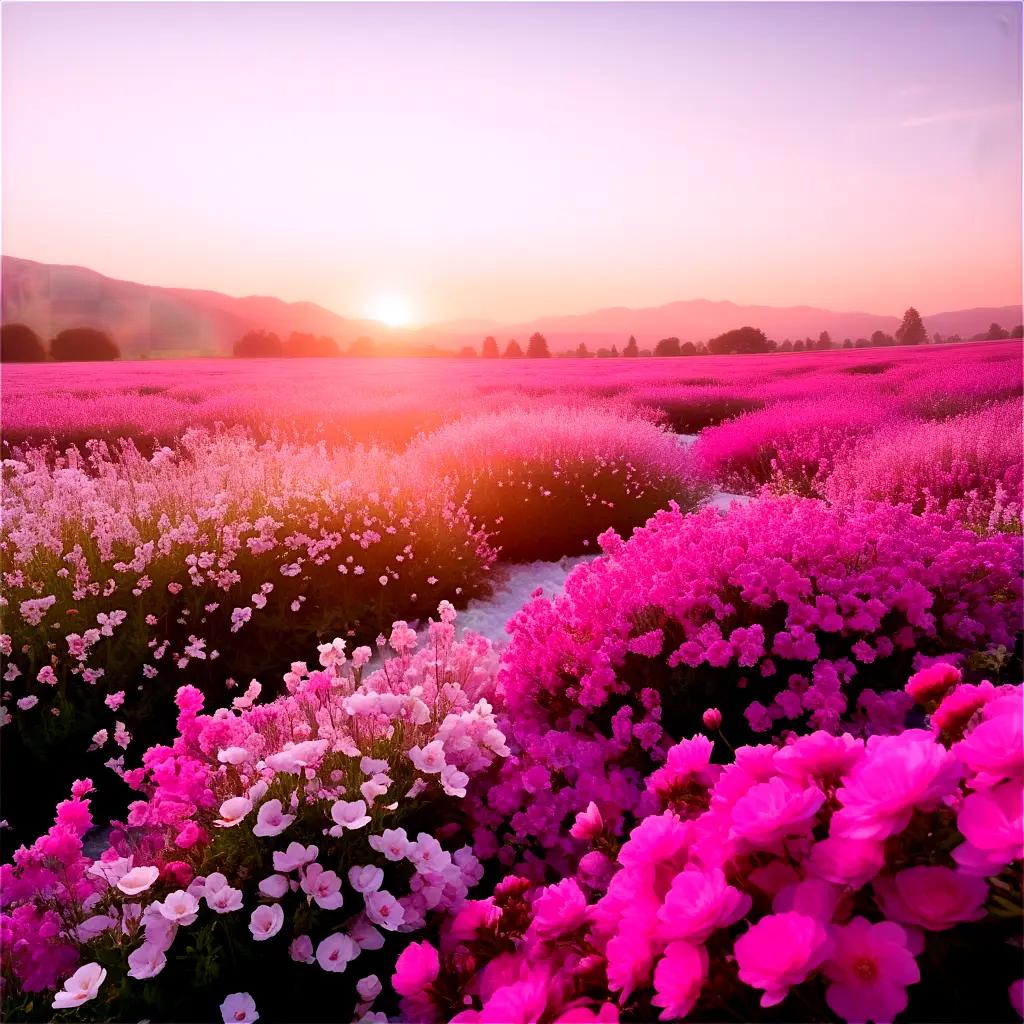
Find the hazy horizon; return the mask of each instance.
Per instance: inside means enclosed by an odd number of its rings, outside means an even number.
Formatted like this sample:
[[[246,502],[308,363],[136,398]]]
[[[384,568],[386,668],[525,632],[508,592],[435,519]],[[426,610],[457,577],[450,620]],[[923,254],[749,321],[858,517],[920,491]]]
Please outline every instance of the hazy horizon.
[[[617,306],[650,307],[689,299],[897,315],[912,302],[924,313],[1021,303],[1021,10],[1018,4],[48,4],[22,2],[3,5],[4,253],[41,262],[85,266],[106,276],[148,284],[313,302],[346,316],[405,320],[411,326],[476,319],[508,323]]]

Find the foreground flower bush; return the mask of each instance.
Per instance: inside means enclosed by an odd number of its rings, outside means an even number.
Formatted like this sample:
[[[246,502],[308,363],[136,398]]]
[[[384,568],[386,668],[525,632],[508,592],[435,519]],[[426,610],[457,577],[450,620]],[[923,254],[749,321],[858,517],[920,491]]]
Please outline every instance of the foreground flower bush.
[[[99,749],[94,764],[119,756],[133,734],[144,744],[163,739],[161,711],[181,681],[199,682],[218,704],[229,698],[232,682],[279,676],[287,667],[287,653],[339,634],[365,643],[401,614],[424,619],[442,596],[462,601],[485,590],[495,553],[444,484],[407,472],[383,451],[256,443],[241,433],[211,434],[190,432],[177,450],[161,448],[147,460],[127,441],[115,451],[100,443],[53,458],[47,449],[34,449],[4,464],[4,521],[0,548],[4,561],[4,708],[15,723],[4,730],[3,763],[7,772],[29,759],[44,781],[52,774],[51,800],[66,789],[77,768],[52,754],[58,748],[82,756],[90,745]],[[19,808],[7,806],[7,816],[17,823]]]
[[[699,734],[672,747],[667,765],[645,779],[649,811],[627,835],[617,835],[598,801],[577,816],[571,830],[590,845],[575,872],[556,884],[537,888],[524,877],[507,876],[487,899],[468,902],[452,917],[436,944],[413,943],[400,955],[392,984],[403,997],[404,1020],[478,1023],[757,1019],[866,1021],[1011,1019],[1010,988],[1020,988],[1021,859],[1024,854],[1024,760],[1021,686],[959,685],[959,671],[939,664],[913,677],[907,695],[933,709],[930,726],[864,740],[818,731],[777,746],[740,746],[724,765],[712,764],[713,742]]]
[[[806,729],[863,734],[896,732],[907,724],[910,701],[892,682],[934,659],[965,663],[973,652],[992,650],[997,663],[1015,648],[1021,620],[1021,551],[1010,537],[981,538],[944,516],[915,516],[906,508],[880,505],[838,509],[807,499],[773,498],[733,507],[725,517],[712,510],[686,517],[677,508],[659,513],[627,542],[610,533],[601,538],[606,557],[573,571],[561,597],[533,599],[510,623],[512,637],[500,670],[514,752],[481,806],[478,852],[489,855],[500,846],[502,859],[564,873],[582,851],[566,824],[593,799],[603,803],[613,830],[645,807],[644,775],[663,762],[672,743],[701,727],[704,708],[718,708],[734,741]]]
[[[553,559],[594,549],[598,534],[610,527],[628,533],[673,499],[687,511],[701,505],[711,489],[695,470],[691,458],[672,435],[636,413],[612,412],[589,406],[552,405],[539,409],[516,409],[465,418],[414,443],[406,454],[424,476],[452,482],[457,500],[464,501],[474,520],[486,527],[505,560]]]
[[[1009,401],[945,420],[881,431],[873,436],[870,443],[849,454],[837,464],[824,489],[831,501],[844,502],[868,499],[910,504],[917,512],[929,508],[948,509],[970,525],[983,529],[1020,528],[1022,501],[1022,410],[1020,401]]]
[[[357,648],[348,659],[341,639],[321,646],[318,670],[296,663],[286,677],[288,694],[264,705],[240,699],[238,709],[202,714],[203,696],[191,686],[178,691],[178,736],[172,745],[153,747],[125,779],[144,794],[99,861],[82,853],[82,838],[90,826],[89,783],[76,783],[49,833],[2,868],[4,992],[8,1016],[48,1018],[50,1010],[89,1002],[88,1016],[156,1016],[165,1020],[212,1020],[223,999],[225,1020],[254,1001],[266,1019],[314,1020],[350,1018],[368,1011],[392,970],[398,937],[421,930],[443,910],[456,910],[483,872],[467,844],[459,806],[470,780],[508,752],[493,713],[495,657],[486,639],[471,636],[454,643],[454,608],[443,602],[422,650],[405,622],[395,622],[388,643],[395,655],[368,672],[369,648]]]

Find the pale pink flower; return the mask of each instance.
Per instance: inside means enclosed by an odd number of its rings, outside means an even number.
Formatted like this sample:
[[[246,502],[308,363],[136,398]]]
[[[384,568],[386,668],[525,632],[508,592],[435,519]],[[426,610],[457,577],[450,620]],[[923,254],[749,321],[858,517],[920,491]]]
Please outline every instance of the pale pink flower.
[[[773,1006],[784,1000],[791,986],[800,984],[819,966],[829,953],[831,945],[824,926],[817,919],[795,912],[764,916],[736,941],[734,949],[740,981],[764,991],[760,1001],[763,1008]]]
[[[384,878],[384,873],[382,869],[374,865],[357,866],[349,868],[348,876],[350,883],[356,891],[364,894],[379,890]]]
[[[221,827],[232,827],[240,823],[252,810],[252,803],[247,797],[237,796],[224,801],[219,810],[220,816],[214,823]]]
[[[164,901],[152,904],[167,921],[177,925],[187,926],[196,920],[199,904],[197,898],[192,894],[182,890],[177,890],[166,897]]]
[[[149,888],[159,878],[159,869],[154,866],[142,866],[134,868],[122,875],[116,884],[118,889],[126,895],[135,896]]]
[[[306,847],[296,842],[291,842],[285,852],[275,851],[273,855],[273,864],[275,871],[287,873],[293,871],[317,858],[319,851],[317,847],[312,844]]]
[[[830,927],[833,944],[832,952],[823,966],[823,972],[830,982],[826,990],[826,1002],[835,1013],[851,1024],[870,1021],[885,1024],[892,1021],[908,1006],[906,987],[919,981],[920,973],[914,958],[907,947],[907,935],[900,926],[889,922],[873,924],[862,917],[855,917],[846,925],[835,925]]]
[[[422,748],[417,745],[410,748],[408,754],[416,769],[426,774],[432,774],[440,772],[445,765],[444,747],[442,741],[435,739]]]
[[[259,1017],[254,999],[247,993],[241,992],[228,995],[220,1007],[222,1015],[223,1024],[253,1024]]]
[[[403,827],[398,829],[385,829],[380,836],[369,836],[369,843],[370,847],[383,855],[388,861],[398,861],[405,858],[411,844]]]
[[[397,930],[404,920],[404,911],[402,905],[387,891],[381,890],[365,894],[366,914],[370,921],[386,930],[393,931]]]
[[[249,756],[248,752],[245,747],[237,746],[230,746],[219,751],[217,756],[220,763],[232,765],[237,765],[247,760]]]
[[[145,942],[127,957],[129,966],[128,976],[138,980],[144,980],[158,975],[166,965],[166,953],[158,946]]]
[[[253,834],[260,837],[270,837],[278,835],[286,829],[295,819],[295,815],[283,813],[282,802],[278,799],[273,799],[261,804],[257,814],[257,823],[253,830]]]
[[[243,895],[242,890],[226,884],[211,887],[208,880],[205,887],[204,896],[209,908],[218,913],[224,913],[233,912],[241,909],[243,905]]]
[[[272,899],[281,899],[288,891],[290,886],[288,878],[284,875],[278,874],[273,874],[264,879],[260,882],[258,887],[261,894]]]
[[[371,819],[366,813],[367,807],[364,800],[352,801],[337,800],[332,806],[331,815],[337,826],[331,830],[333,835],[340,835],[344,829],[354,830],[362,827],[369,823]]]
[[[292,960],[296,962],[309,964],[315,961],[314,951],[311,939],[307,933],[294,938],[289,947],[289,955]]]
[[[97,996],[99,988],[108,974],[99,964],[92,962],[80,967],[65,981],[61,990],[56,993],[52,1003],[52,1009],[57,1010],[77,1007]]]
[[[359,980],[356,984],[356,989],[361,999],[368,1002],[372,1002],[379,995],[382,990],[382,985],[379,979],[376,975],[369,975]]]
[[[325,870],[319,863],[312,863],[304,870],[300,886],[307,895],[307,902],[314,900],[321,909],[331,910],[340,908],[344,902],[340,891],[341,887],[341,878],[332,870]]]
[[[280,904],[271,904],[258,906],[253,912],[250,919],[249,929],[255,941],[264,941],[276,935],[280,930],[284,921],[284,912]]]
[[[322,940],[317,947],[315,957],[317,962],[324,971],[343,973],[349,963],[358,957],[360,950],[359,946],[346,934],[339,932],[331,935]]]
[[[696,1003],[708,974],[708,955],[706,949],[684,941],[674,941],[668,945],[654,972],[654,986],[656,994],[651,1001],[654,1006],[662,1007],[661,1020],[673,1020],[684,1018]]]

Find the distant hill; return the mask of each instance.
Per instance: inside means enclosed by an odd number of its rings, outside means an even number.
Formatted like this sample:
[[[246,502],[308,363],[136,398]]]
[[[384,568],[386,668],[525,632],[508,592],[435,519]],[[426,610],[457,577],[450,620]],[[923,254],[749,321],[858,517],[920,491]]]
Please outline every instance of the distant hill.
[[[288,303],[273,297],[254,296],[238,298],[212,291],[159,287],[112,279],[86,268],[45,264],[4,255],[2,261],[2,322],[25,322],[46,339],[69,326],[91,326],[105,330],[117,341],[126,356],[226,355],[237,338],[252,329],[273,331],[284,337],[293,331],[333,337],[343,349],[358,337],[372,337],[381,352],[431,346],[454,350],[468,344],[478,347],[484,335],[493,334],[502,346],[512,336],[524,342],[535,330],[546,335],[554,352],[574,348],[582,342],[592,349],[615,344],[621,348],[631,334],[644,347],[652,347],[659,338],[674,336],[694,343],[746,324],[761,328],[773,340],[814,337],[826,329],[835,341],[868,336],[875,330],[894,333],[900,318],[860,312],[837,312],[811,307],[745,306],[726,301],[690,300],[649,308],[612,307],[582,314],[544,317],[522,323],[504,324],[481,319],[464,320],[401,331],[371,320],[347,318],[309,302]],[[967,339],[997,322],[1008,329],[1024,320],[1020,305],[922,314],[929,333],[958,334]]]

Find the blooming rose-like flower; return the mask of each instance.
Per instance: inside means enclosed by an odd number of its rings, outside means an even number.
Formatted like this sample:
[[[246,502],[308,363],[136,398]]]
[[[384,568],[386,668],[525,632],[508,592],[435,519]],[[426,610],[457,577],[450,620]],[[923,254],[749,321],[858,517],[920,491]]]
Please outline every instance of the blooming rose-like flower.
[[[144,942],[142,946],[133,951],[128,957],[129,971],[128,976],[138,980],[144,980],[158,975],[166,965],[166,954],[159,946]]]
[[[812,848],[806,864],[808,872],[811,876],[839,885],[847,885],[858,889],[876,876],[882,869],[885,863],[884,845],[879,841],[850,839],[838,837],[831,837],[817,842]]]
[[[556,884],[546,887],[536,899],[533,906],[534,919],[530,928],[540,936],[549,939],[574,931],[586,922],[588,914],[586,898],[574,878],[568,878]]]
[[[360,948],[348,935],[339,932],[331,935],[322,940],[317,947],[315,956],[317,962],[323,970],[338,973],[345,971],[347,965],[359,955]]]
[[[656,994],[652,1000],[652,1004],[663,1008],[661,1015],[662,1020],[672,1020],[684,1018],[696,1003],[708,973],[708,955],[706,949],[681,941],[674,941],[668,945],[654,972],[654,986]]]
[[[74,1008],[96,997],[100,986],[106,978],[107,972],[96,963],[92,962],[79,967],[65,982],[62,989],[56,993],[51,1007],[55,1010]]]
[[[777,1004],[785,998],[791,986],[800,984],[818,967],[830,952],[831,943],[822,922],[796,911],[765,916],[736,941],[734,949],[740,979],[752,987],[763,990],[761,1007],[769,1007]]]
[[[733,806],[730,837],[742,839],[747,845],[755,849],[769,849],[786,836],[808,831],[812,827],[814,819],[824,800],[824,794],[814,786],[801,786],[775,776],[769,781],[752,786]]]
[[[159,869],[154,866],[140,866],[132,869],[124,874],[117,882],[117,888],[126,895],[132,896],[137,895],[150,887],[159,878]]]
[[[961,672],[951,664],[939,662],[922,669],[910,677],[905,687],[905,692],[919,704],[926,707],[942,699],[961,679]]]
[[[872,737],[868,744],[868,755],[853,768],[836,794],[843,808],[833,816],[830,834],[855,839],[884,839],[903,830],[909,822],[915,807],[931,807],[954,790],[960,778],[960,769],[955,757],[935,741],[930,734],[921,730],[908,730],[898,735]]]
[[[262,804],[257,814],[257,823],[253,830],[254,835],[262,837],[271,837],[280,834],[295,820],[295,815],[283,813],[282,802],[278,799],[272,799]]]
[[[734,923],[750,909],[751,898],[728,884],[721,869],[704,870],[689,868],[676,875],[662,905],[657,914],[659,935],[667,941],[682,940],[699,944],[705,942],[714,930]]]
[[[897,922],[913,925],[932,931],[946,930],[961,922],[979,920],[985,916],[984,905],[988,895],[988,885],[984,879],[942,866],[917,866],[901,871],[891,878],[878,878],[873,885],[880,906],[886,917]]]
[[[249,929],[255,941],[264,941],[276,935],[280,930],[284,921],[284,910],[279,904],[271,904],[258,906],[253,912],[250,919]]]
[[[255,1002],[249,993],[241,992],[228,995],[220,1007],[222,1015],[223,1024],[253,1024],[259,1017]]]
[[[1010,781],[990,789],[971,794],[965,800],[958,814],[957,826],[967,841],[953,850],[953,857],[963,870],[971,874],[990,876],[997,873],[1007,864],[1024,856],[1024,790],[1019,782]]]
[[[907,935],[900,926],[889,922],[873,924],[862,917],[855,917],[846,925],[836,925],[829,927],[834,945],[830,956],[823,966],[823,973],[831,982],[826,990],[826,1002],[837,1014],[850,1024],[862,1022],[890,1022],[907,1007],[908,1000],[906,988],[920,979],[920,973],[914,958],[907,947]]]
[[[240,796],[231,798],[223,802],[220,808],[221,817],[215,820],[215,824],[221,827],[232,827],[240,823],[252,810],[252,803],[248,798]]]
[[[398,994],[407,998],[414,999],[433,983],[440,971],[439,952],[426,940],[419,942],[415,942],[406,947],[396,960],[392,984]]]
[[[570,830],[570,835],[574,838],[582,840],[591,840],[600,835],[603,830],[604,824],[600,810],[594,801],[590,801],[586,809],[578,813]]]

